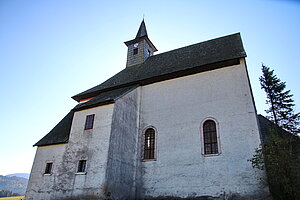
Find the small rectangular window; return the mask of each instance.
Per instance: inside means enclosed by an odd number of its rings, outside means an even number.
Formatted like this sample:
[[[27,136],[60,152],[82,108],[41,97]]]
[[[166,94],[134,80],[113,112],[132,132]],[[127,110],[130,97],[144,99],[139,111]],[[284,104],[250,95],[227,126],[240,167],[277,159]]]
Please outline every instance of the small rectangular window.
[[[91,114],[93,115],[87,115],[86,118],[85,126],[84,130],[93,129],[94,119],[95,114]]]
[[[77,172],[85,172],[86,168],[86,160],[80,160],[78,164],[78,168]]]
[[[139,54],[138,53],[138,48],[134,48],[133,51],[133,55]]]
[[[46,162],[46,166],[44,174],[51,174],[53,163],[51,162],[47,163]]]

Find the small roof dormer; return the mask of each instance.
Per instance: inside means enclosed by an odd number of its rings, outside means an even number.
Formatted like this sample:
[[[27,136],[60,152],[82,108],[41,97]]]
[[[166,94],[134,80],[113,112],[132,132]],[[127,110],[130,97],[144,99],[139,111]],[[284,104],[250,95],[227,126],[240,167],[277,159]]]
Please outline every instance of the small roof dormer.
[[[127,67],[143,63],[147,58],[153,55],[155,51],[157,51],[156,47],[153,44],[148,37],[148,36],[144,20],[143,19],[140,26],[136,36],[135,39],[125,42],[126,46],[128,47],[126,68]]]

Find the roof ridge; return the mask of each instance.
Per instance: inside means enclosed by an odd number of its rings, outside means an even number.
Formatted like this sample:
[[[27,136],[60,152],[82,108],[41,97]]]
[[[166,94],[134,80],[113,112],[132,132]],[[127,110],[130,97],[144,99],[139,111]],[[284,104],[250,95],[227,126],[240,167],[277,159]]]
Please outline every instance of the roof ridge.
[[[144,62],[124,69],[105,81],[91,88],[73,96],[72,98],[77,101],[85,98],[89,98],[97,94],[101,91],[114,89],[123,86],[131,85],[141,81],[172,73],[180,72],[188,70],[194,67],[206,66],[207,70],[214,68],[214,66],[207,66],[213,63],[217,63],[239,58],[246,57],[246,55],[239,32],[229,35],[220,37],[193,44],[151,56]]]
[[[235,35],[239,35],[240,37],[240,32],[239,32],[232,34],[223,36],[216,38],[211,39],[196,43],[192,44],[182,47],[177,48],[172,50],[170,50],[160,53],[157,54],[149,57],[150,59],[150,57],[154,57],[160,55],[172,52],[178,50],[191,47],[194,46],[198,46],[196,45],[202,44],[207,42],[211,42],[212,41],[221,39],[234,36]]]

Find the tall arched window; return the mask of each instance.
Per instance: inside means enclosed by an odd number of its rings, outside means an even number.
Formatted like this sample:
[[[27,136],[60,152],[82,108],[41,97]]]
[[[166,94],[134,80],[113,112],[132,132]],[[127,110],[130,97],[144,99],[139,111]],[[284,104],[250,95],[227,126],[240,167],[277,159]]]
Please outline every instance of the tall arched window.
[[[210,119],[208,120],[206,120],[203,124],[203,134],[204,150],[204,154],[206,155],[213,154],[217,154],[219,153],[218,144],[217,133],[217,129],[215,121],[214,121]]]
[[[155,159],[155,130],[152,128],[147,128],[144,134],[144,154],[143,158],[144,160],[151,159]]]

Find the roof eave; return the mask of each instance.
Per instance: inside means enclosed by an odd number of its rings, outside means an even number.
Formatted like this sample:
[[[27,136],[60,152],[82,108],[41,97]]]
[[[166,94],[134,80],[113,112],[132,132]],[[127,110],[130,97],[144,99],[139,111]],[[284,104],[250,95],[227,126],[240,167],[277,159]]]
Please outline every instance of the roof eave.
[[[234,65],[240,63],[239,59],[245,58],[247,56],[245,55],[227,60],[211,63],[207,63],[209,64],[194,67],[180,71],[170,73],[141,80],[127,83],[125,84],[119,85],[101,90],[96,91],[78,96],[74,96],[74,98],[79,99],[84,99],[96,96],[100,94],[102,92],[104,92],[116,89],[130,86],[135,85],[144,85],[151,84],[153,83],[171,79],[185,76],[212,70],[225,67]]]
[[[79,111],[95,107],[106,105],[115,103],[115,100],[113,99],[105,101],[98,103],[97,103],[90,105],[84,106],[79,108],[75,108],[71,110],[73,111]]]
[[[236,33],[234,34],[210,40],[195,44],[184,47],[149,57],[142,65],[155,58],[159,56],[161,57],[171,53],[174,54],[174,52],[182,51],[182,50],[196,46],[202,45],[203,46],[207,46],[208,43],[211,43],[215,45],[215,41],[220,41],[225,44],[222,44],[229,47],[227,48],[231,48],[233,47],[228,44],[228,42],[232,43],[233,41],[234,45],[233,48],[234,52],[235,50],[234,55],[227,56],[220,59],[216,59],[212,60],[209,62],[202,63],[198,63],[190,67],[197,67],[209,65],[215,63],[222,62],[227,60],[245,58],[246,54],[242,43],[240,33]],[[101,92],[103,92],[113,90],[118,88],[130,86],[134,84],[140,84],[145,78],[148,79],[148,77],[144,77],[143,79],[134,79],[129,82],[123,81],[122,83],[118,84],[114,84],[95,90],[98,86],[96,86],[90,89],[76,95],[72,97],[74,100],[79,101],[87,98],[94,97],[100,93]],[[148,39],[148,37],[143,37],[145,38],[141,38],[132,40],[125,42],[126,45],[129,45],[140,40],[144,39]],[[116,74],[117,75],[123,73],[123,70]],[[223,48],[220,44],[218,48]],[[161,74],[162,77],[165,74]],[[155,64],[159,65],[158,63]],[[132,65],[130,68],[133,67]]]
[[[86,93],[81,95],[81,93],[74,96],[72,98],[78,102],[83,99],[92,98],[90,97],[95,97],[101,93],[104,92],[110,91],[112,90],[121,88],[131,86],[135,85],[139,85],[139,82],[137,81],[133,81],[135,82],[131,82],[126,84],[121,85],[121,87],[119,85],[112,87],[100,90],[94,91],[95,92]]]
[[[55,143],[43,144],[39,145],[38,143],[34,144],[33,147],[37,146],[38,147],[46,146],[55,145],[64,144],[68,143],[68,140],[63,142],[56,142],[58,143],[53,142]]]
[[[127,46],[128,46],[135,43],[139,42],[143,40],[146,40],[151,48],[152,48],[155,53],[157,50],[157,49],[148,37],[149,36],[144,36],[142,37],[141,37],[131,40],[124,42],[126,45]]]

